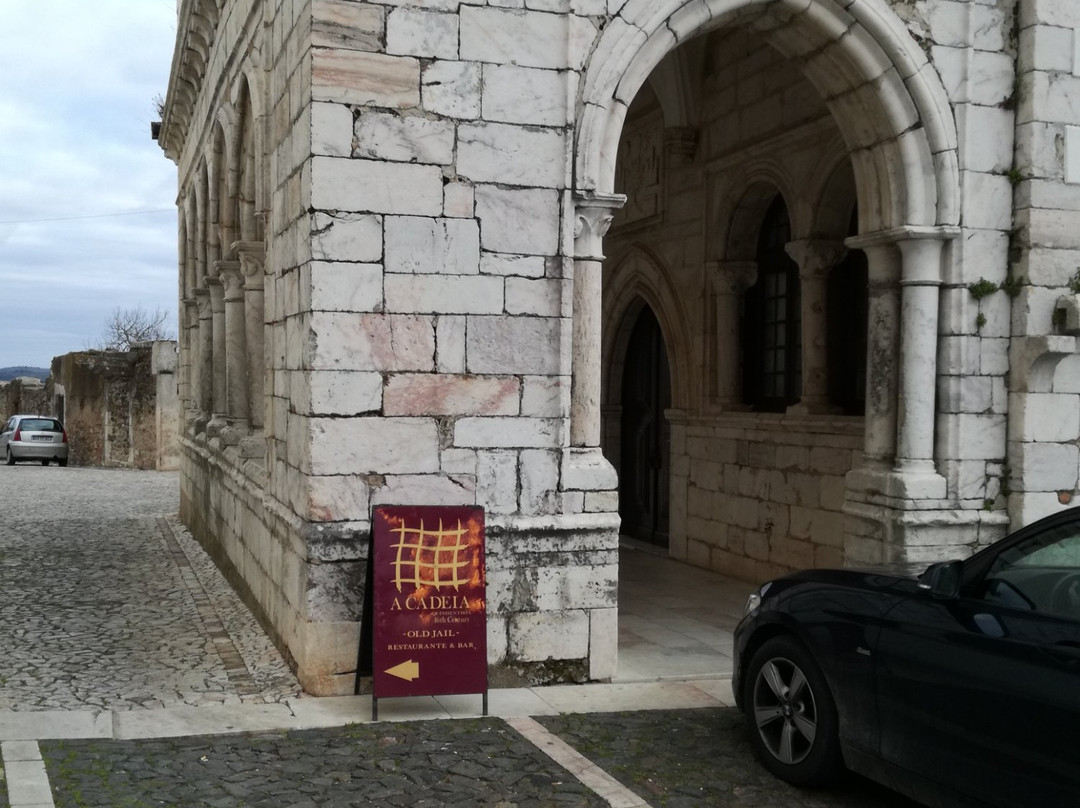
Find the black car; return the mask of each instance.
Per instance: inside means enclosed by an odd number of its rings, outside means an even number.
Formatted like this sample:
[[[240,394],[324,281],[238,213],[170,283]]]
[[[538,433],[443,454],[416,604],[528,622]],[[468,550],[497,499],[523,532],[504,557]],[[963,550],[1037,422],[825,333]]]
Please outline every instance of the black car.
[[[1035,522],[965,560],[933,564],[918,577],[858,570],[810,570],[767,582],[751,600],[735,634],[734,695],[749,724],[751,740],[762,762],[777,776],[799,786],[827,785],[846,767],[932,806],[1064,807],[1080,805],[1080,508],[1072,508]]]

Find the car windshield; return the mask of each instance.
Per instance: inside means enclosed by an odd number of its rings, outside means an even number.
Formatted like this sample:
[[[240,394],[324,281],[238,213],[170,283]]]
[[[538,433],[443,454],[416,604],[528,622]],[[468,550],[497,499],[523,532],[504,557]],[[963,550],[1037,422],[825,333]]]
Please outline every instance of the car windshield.
[[[62,431],[59,423],[52,419],[24,419],[19,423],[19,428],[24,431],[41,431],[58,432]]]

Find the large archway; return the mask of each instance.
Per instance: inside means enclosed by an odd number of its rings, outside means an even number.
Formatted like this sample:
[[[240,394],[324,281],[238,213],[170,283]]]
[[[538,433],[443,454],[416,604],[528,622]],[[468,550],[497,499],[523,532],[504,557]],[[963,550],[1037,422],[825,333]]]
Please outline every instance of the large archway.
[[[892,10],[881,0],[855,0],[844,7],[830,0],[781,0],[767,5],[747,0],[670,0],[627,7],[605,28],[587,69],[580,101],[580,124],[575,149],[575,172],[578,192],[613,193],[617,148],[628,109],[645,82],[677,47],[709,32],[731,26],[752,29],[780,55],[792,62],[816,89],[840,127],[853,164],[859,194],[861,230],[866,234],[902,227],[956,226],[958,220],[959,180],[956,128],[942,84],[926,56]],[[665,121],[692,122],[700,100],[697,91],[665,94]]]
[[[666,2],[645,12],[627,9],[607,26],[588,66],[582,94],[575,166],[580,200],[629,198],[603,243],[609,267],[623,266],[633,254],[652,253],[665,273],[652,272],[652,284],[683,309],[683,344],[667,346],[676,383],[670,473],[670,528],[672,557],[749,578],[759,578],[787,569],[889,554],[888,547],[844,540],[861,507],[861,490],[892,486],[927,497],[945,490],[933,462],[933,403],[913,390],[910,381],[936,373],[936,329],[925,327],[936,314],[944,242],[954,234],[957,211],[956,135],[942,86],[916,43],[884,3],[859,0],[843,8],[827,0],[760,3],[708,0],[702,3]],[[615,269],[603,272],[605,447],[618,468],[627,469],[625,426],[625,394],[614,391],[624,373],[609,334],[622,332],[613,301],[629,296]],[[766,213],[783,197],[791,226],[778,255],[789,253],[788,280],[761,298],[757,249]],[[748,395],[746,366],[755,360],[769,365],[759,373],[792,372],[785,396]],[[787,347],[747,353],[747,291],[756,289],[763,344]],[[839,351],[839,303],[852,323],[871,322],[869,340],[852,340],[853,351]],[[844,391],[829,374],[832,365],[843,365],[855,382]],[[872,379],[850,368],[870,351]],[[881,509],[867,518],[866,533],[880,532]],[[766,307],[788,305],[789,317],[765,316]],[[781,338],[773,331],[781,321],[800,330]],[[640,480],[621,482],[624,498]],[[577,298],[574,312],[597,303]],[[864,268],[851,270],[852,248]],[[877,292],[866,295],[866,275]]]

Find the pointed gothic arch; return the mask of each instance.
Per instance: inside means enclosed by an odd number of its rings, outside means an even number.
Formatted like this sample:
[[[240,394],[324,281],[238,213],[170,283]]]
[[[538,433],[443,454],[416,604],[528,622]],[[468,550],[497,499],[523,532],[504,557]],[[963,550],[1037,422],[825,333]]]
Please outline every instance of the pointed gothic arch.
[[[604,406],[619,404],[618,390],[622,374],[622,366],[630,336],[634,316],[642,305],[648,305],[655,314],[668,352],[671,368],[672,408],[685,409],[693,399],[692,369],[688,363],[692,355],[690,321],[686,308],[673,292],[674,287],[668,270],[660,259],[647,248],[638,246],[616,263],[605,279],[605,288],[611,291],[604,297],[603,322],[618,325],[606,331],[602,353],[605,382],[602,392]]]

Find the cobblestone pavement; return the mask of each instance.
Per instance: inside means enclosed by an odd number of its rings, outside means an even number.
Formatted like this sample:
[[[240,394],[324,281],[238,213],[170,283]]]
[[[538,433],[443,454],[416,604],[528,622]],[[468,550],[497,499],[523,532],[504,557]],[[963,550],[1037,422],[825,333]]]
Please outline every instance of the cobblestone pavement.
[[[628,788],[627,795],[609,801],[594,793],[504,721],[494,718],[355,725],[332,729],[138,741],[51,741],[40,744],[58,808],[148,808],[152,806],[235,808],[380,806],[421,808],[491,806],[498,808],[546,806],[689,808],[736,806],[743,808],[911,808],[914,803],[855,776],[827,791],[799,791],[775,780],[755,761],[744,734],[741,715],[731,708],[554,716],[538,721]]]
[[[39,710],[93,708],[120,710],[245,701],[276,701],[298,693],[298,685],[285,663],[208,557],[174,519],[178,506],[178,478],[175,473],[17,465],[0,467],[0,650],[0,710]]]
[[[303,698],[287,666],[207,557],[176,521],[176,474],[54,467],[0,467],[0,808],[192,808],[334,808],[338,806],[544,808],[681,808],[685,806],[738,806],[742,808],[908,808],[915,804],[857,778],[829,791],[800,792],[776,780],[755,762],[726,682],[638,684],[493,693],[492,700],[509,717],[367,722],[371,700]],[[689,708],[575,713],[566,710],[614,709],[646,690],[653,707],[705,705]],[[3,735],[5,726],[25,732],[26,722],[48,728],[28,735]],[[79,723],[89,712],[112,720]],[[80,731],[56,734],[66,719]],[[413,714],[406,705],[390,717]]]

